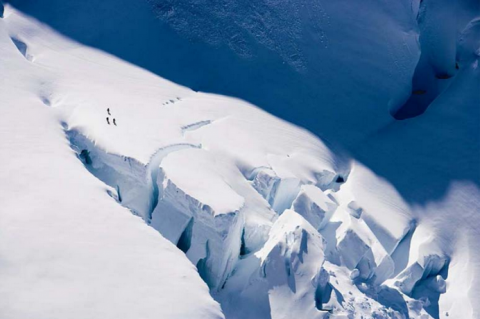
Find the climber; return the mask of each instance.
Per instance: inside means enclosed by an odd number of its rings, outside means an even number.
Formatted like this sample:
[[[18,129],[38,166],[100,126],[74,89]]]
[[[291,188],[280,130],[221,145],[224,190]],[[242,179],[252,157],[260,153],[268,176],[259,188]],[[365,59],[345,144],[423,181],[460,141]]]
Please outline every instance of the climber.
[[[108,115],[111,115],[110,110],[108,107],[107,110]]]
[[[113,123],[116,127],[117,126],[115,118],[113,119]]]
[[[108,125],[110,125],[109,117],[106,118]]]

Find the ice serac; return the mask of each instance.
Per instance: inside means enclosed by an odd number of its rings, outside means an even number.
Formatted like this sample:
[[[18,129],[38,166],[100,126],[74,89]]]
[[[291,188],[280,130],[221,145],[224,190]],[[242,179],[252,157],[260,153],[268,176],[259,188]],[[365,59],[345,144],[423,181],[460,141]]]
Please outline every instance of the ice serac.
[[[350,177],[351,184],[348,185],[350,193],[353,195],[354,203],[348,203],[348,207],[350,211],[353,209],[357,210],[361,208],[361,218],[372,232],[387,253],[391,255],[400,242],[412,228],[414,224],[414,218],[408,206],[394,188],[385,181],[377,177],[368,169],[362,165],[357,163]]]
[[[359,164],[355,162],[347,180],[337,192],[329,190],[324,192],[313,189],[317,195],[317,202],[321,199],[330,205],[323,204],[324,210],[328,207],[333,208],[333,213],[328,214],[329,218],[327,223],[318,228],[327,240],[326,251],[327,259],[333,263],[343,265],[351,271],[350,277],[357,283],[364,282],[375,286],[381,284],[395,274],[396,262],[392,257],[399,244],[413,228],[412,219],[406,206],[396,195],[394,191],[389,189],[384,183]],[[375,189],[382,189],[382,198],[376,198],[376,193]],[[368,188],[368,192],[363,191]],[[404,266],[400,265],[396,268]]]
[[[200,273],[212,289],[220,289],[232,271],[239,257],[241,246],[246,250],[252,250],[263,241],[262,227],[255,228],[246,226],[245,219],[250,215],[255,214],[255,210],[264,210],[268,213],[268,205],[243,177],[238,168],[223,158],[217,157],[209,151],[201,149],[191,149],[170,154],[162,161],[156,183],[159,187],[158,198],[158,203],[153,213],[152,225],[180,248],[185,246],[179,244],[183,236],[189,236],[189,248],[184,250],[190,260],[198,267],[202,265]],[[254,243],[257,231],[260,243]]]
[[[302,185],[301,189],[293,203],[291,209],[299,214],[303,217],[317,230],[322,229],[328,222],[337,207],[336,203],[317,187],[313,185]]]
[[[295,205],[295,200],[299,206],[304,204],[302,211],[306,209],[311,210],[317,207],[327,213],[330,216],[332,212],[330,207],[335,204],[328,199],[320,198],[318,192],[329,189],[338,189],[339,183],[335,182],[338,178],[335,173],[328,170],[323,170],[320,172],[315,173],[312,180],[303,179],[293,176],[279,177],[273,168],[261,167],[255,169],[249,176],[252,181],[252,185],[262,197],[266,199],[273,210],[279,214]],[[314,204],[315,207],[308,208],[306,207]],[[320,202],[315,203],[315,198]],[[305,212],[305,214],[317,214]],[[312,203],[305,203],[310,200]],[[328,215],[323,226],[328,219]],[[315,183],[316,187],[311,184]]]
[[[328,318],[328,311],[322,311],[322,300],[329,300],[331,296],[323,296],[327,292],[328,276],[322,268],[324,260],[323,245],[323,238],[303,217],[291,210],[286,210],[277,220],[270,231],[269,238],[264,247],[256,255],[260,260],[260,267],[262,275],[268,283],[268,293],[272,319],[288,319],[294,314],[301,318]]]
[[[368,280],[375,276],[375,280],[381,283],[392,275],[394,271],[394,265],[389,255],[363,220],[359,220],[351,216],[347,216],[349,220],[343,223],[338,230],[337,235],[337,250],[340,256],[342,263],[352,270],[356,269],[356,275],[354,275],[354,279]]]
[[[428,291],[441,294],[446,292],[445,280],[447,279],[449,273],[450,257],[445,254],[444,249],[435,241],[430,237],[425,237],[425,229],[419,229],[418,234],[414,234],[410,255],[410,259],[402,272],[401,272],[394,278],[389,281],[393,287],[396,287],[406,295],[420,299],[428,299]]]
[[[423,257],[409,266],[401,273],[397,277],[394,284],[403,292],[408,295],[412,294],[414,288],[419,284],[421,280],[427,280],[427,285],[441,293],[445,293],[445,287],[444,278],[439,274],[448,264],[448,258],[441,255],[428,255]]]
[[[254,176],[249,178],[253,180],[252,185],[261,196],[271,205],[272,205],[276,194],[276,190],[280,179],[271,168],[265,167],[261,167],[255,169],[250,175]]]

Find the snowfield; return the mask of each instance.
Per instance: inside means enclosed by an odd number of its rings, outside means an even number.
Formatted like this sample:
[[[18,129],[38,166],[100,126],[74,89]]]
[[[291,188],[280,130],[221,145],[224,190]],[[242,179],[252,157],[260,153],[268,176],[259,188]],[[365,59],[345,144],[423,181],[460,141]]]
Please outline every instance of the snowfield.
[[[480,318],[480,110],[480,3],[463,0],[454,6],[447,1],[366,1],[362,8],[353,1],[254,1],[249,4],[233,0],[220,2],[172,1],[35,1],[15,0],[0,7],[0,318],[16,319],[125,318],[264,319],[361,318],[432,319]]]

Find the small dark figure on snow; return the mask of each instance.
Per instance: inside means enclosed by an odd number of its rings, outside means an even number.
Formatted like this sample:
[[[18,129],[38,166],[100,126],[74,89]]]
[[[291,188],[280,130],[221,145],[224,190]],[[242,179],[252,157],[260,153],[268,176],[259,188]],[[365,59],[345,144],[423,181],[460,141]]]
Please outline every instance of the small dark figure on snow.
[[[109,117],[106,118],[108,125],[110,125]]]
[[[110,110],[108,107],[107,110],[108,115],[111,115]]]
[[[116,127],[117,126],[115,118],[113,119],[113,123]]]

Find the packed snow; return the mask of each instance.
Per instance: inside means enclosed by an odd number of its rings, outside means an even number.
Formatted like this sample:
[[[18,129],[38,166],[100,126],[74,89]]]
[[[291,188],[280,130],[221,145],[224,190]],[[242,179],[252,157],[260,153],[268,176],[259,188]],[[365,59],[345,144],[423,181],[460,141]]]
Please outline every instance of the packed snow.
[[[0,7],[0,318],[216,318],[239,319],[339,318],[479,318],[480,283],[480,3],[462,0],[455,6],[446,1],[351,2],[259,1],[248,4],[233,0],[214,3],[162,1],[27,1],[15,0]],[[199,88],[224,94],[198,92]]]

